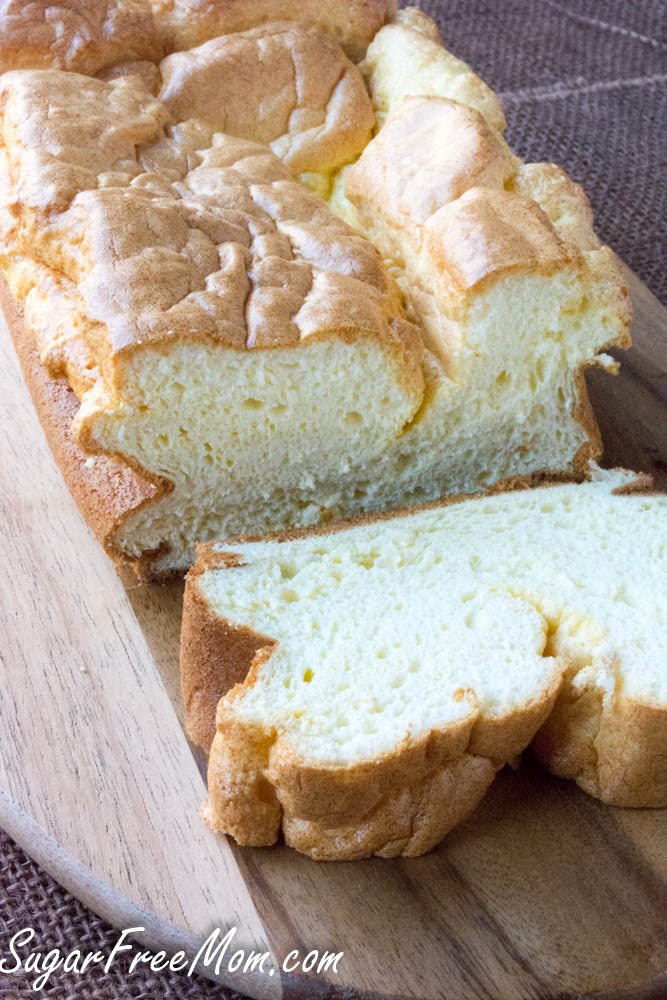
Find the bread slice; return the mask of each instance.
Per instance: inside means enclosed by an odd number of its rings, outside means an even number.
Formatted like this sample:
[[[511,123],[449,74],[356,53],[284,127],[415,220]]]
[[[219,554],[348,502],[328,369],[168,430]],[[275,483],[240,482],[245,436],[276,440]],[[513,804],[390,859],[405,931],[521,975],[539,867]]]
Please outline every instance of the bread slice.
[[[605,347],[628,345],[628,291],[611,252],[598,244],[585,195],[556,166],[521,164],[501,138],[503,119],[496,96],[463,64],[441,49],[433,22],[416,11],[403,11],[388,25],[394,4],[385,0],[173,3],[93,3],[88,22],[77,2],[55,8],[44,28],[25,39],[11,3],[0,18],[0,65],[25,67],[2,75],[0,86],[0,264],[16,302],[11,327],[37,407],[77,501],[110,554],[150,578],[188,569],[198,541],[303,526],[477,489],[518,476],[583,475],[601,445],[583,381],[586,365],[616,368]],[[361,71],[347,56],[363,54],[372,38]]]
[[[655,806],[667,804],[667,575],[667,498],[647,492],[651,483],[630,473],[595,471],[593,481],[467,498],[337,528],[265,540],[205,545],[187,579],[182,644],[182,679],[190,735],[203,745],[210,741],[214,706],[218,696],[217,726],[210,750],[208,821],[243,844],[272,844],[282,832],[288,844],[316,858],[415,855],[427,850],[475,807],[499,768],[531,743],[549,768],[611,804]]]

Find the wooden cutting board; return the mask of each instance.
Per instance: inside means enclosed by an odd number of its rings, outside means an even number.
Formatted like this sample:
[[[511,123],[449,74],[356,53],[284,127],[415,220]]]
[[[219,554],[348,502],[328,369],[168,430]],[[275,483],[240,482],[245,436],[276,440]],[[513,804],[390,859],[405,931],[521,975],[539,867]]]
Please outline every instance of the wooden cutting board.
[[[241,849],[210,832],[197,816],[204,788],[204,762],[184,738],[178,683],[178,644],[182,585],[147,586],[120,579],[83,522],[53,462],[35,416],[4,323],[0,322],[2,449],[0,460],[2,565],[0,623],[3,666],[0,823],[41,864],[75,895],[118,927],[143,926],[140,939],[152,947],[195,952],[212,929],[238,927],[234,946],[270,952],[277,967],[292,949],[344,952],[336,975],[222,973],[220,980],[254,997],[313,996],[524,1000],[597,994],[625,999],[657,996],[666,955],[664,919],[667,827],[665,812],[606,808],[570,784],[549,778],[528,760],[519,772],[503,771],[477,812],[430,854],[420,859],[317,864],[285,848]],[[667,367],[664,311],[636,278],[631,278],[635,307],[634,342],[617,379],[595,370],[588,381],[606,445],[606,463],[648,471],[666,486],[667,426],[664,399]]]

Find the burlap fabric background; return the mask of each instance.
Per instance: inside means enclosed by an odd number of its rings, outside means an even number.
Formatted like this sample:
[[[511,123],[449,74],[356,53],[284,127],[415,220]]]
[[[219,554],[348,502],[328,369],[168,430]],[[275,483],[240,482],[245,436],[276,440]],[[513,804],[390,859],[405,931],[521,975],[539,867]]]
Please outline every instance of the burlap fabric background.
[[[585,185],[595,211],[598,232],[660,297],[665,295],[664,192],[665,74],[664,53],[665,5],[659,0],[426,0],[418,5],[438,20],[446,46],[470,63],[503,98],[509,124],[507,137],[511,146],[526,160],[552,160],[564,166],[575,179]],[[117,933],[67,893],[3,834],[0,839],[0,949],[19,928],[34,926],[39,949],[59,948],[110,951]],[[56,973],[41,996],[63,1000],[200,1000],[233,996],[203,980],[138,971],[129,977],[126,964],[119,959],[107,977],[97,970],[82,978]],[[0,975],[0,997],[33,997],[27,977]]]

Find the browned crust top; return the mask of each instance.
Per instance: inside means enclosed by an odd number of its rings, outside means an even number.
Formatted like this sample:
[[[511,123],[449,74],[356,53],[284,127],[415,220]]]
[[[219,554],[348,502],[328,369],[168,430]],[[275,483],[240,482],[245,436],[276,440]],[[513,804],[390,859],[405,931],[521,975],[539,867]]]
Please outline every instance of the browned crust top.
[[[66,0],[3,0],[0,4],[0,73],[17,68],[53,68],[92,75],[117,61],[148,60],[156,62],[166,54],[195,46],[219,35],[247,30],[271,21],[288,20],[328,32],[336,38],[349,57],[356,61],[362,58],[369,41],[397,8],[394,0],[230,0]]]
[[[150,475],[119,456],[86,453],[73,438],[67,423],[76,413],[76,400],[64,379],[50,377],[31,345],[22,317],[22,311],[13,304],[2,281],[2,298],[23,368],[50,444],[81,510],[108,551],[116,557],[123,557],[114,547],[113,537],[130,514],[158,501],[170,491],[171,485],[166,481]],[[314,23],[328,31],[344,9],[356,26],[375,24],[374,31],[387,19],[394,5],[384,0],[360,0],[354,4],[324,4],[313,2],[303,6],[297,19],[307,24]],[[268,0],[253,7],[245,0],[229,4],[213,3],[206,8],[216,23],[215,32],[242,30],[286,14],[292,0]],[[143,23],[139,17],[142,0],[120,0],[107,4],[95,1],[86,15],[92,38],[96,31],[121,36],[121,26]],[[582,446],[573,463],[574,477],[584,477],[587,460],[600,454],[601,444],[594,416],[588,403],[583,375],[581,370],[576,377],[578,397],[575,415],[586,431],[589,441]],[[413,352],[415,335],[398,318],[391,325],[394,332],[393,347],[403,357]],[[184,2],[173,6],[192,19],[192,30],[198,32],[197,43],[207,36],[198,19],[204,15],[202,5]],[[499,484],[493,489],[518,488],[554,480],[553,472],[535,472],[523,482],[510,480]],[[148,119],[141,127],[158,127],[154,104],[148,92],[141,97],[142,113]],[[55,6],[70,25],[72,16],[80,17],[80,0],[68,0]],[[160,551],[145,554],[137,564],[142,574],[151,577]],[[5,26],[19,23],[10,19],[21,6],[20,0],[10,0],[0,12],[6,19]],[[137,58],[154,58],[154,50],[133,49],[128,41],[127,54]],[[32,65],[61,65],[54,50],[52,61],[36,56]],[[157,2],[150,5],[159,20],[167,8]],[[267,536],[290,538],[299,533],[287,531]],[[242,19],[230,27],[225,20],[228,14]],[[90,70],[82,65],[63,64],[63,68]],[[100,81],[89,80],[90,87],[105,87]],[[149,48],[153,44],[151,32],[145,32]],[[341,528],[365,518],[340,523]],[[381,294],[388,301],[391,297],[383,287]],[[103,7],[107,12],[107,21],[99,15]],[[0,53],[5,38],[0,31]],[[33,5],[35,11],[43,9],[40,3]],[[241,535],[239,541],[255,540]],[[327,285],[325,299],[331,301]],[[101,201],[109,195],[101,191]]]

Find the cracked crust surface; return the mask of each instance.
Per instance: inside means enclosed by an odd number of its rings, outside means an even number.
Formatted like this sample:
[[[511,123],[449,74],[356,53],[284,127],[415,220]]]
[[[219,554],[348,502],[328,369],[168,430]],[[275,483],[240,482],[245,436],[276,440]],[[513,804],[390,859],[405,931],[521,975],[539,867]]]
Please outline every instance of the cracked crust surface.
[[[50,71],[7,73],[2,79],[3,149],[8,176],[4,257],[10,269],[25,256],[62,275],[85,326],[82,332],[104,375],[112,375],[114,358],[129,349],[166,339],[210,337],[231,348],[289,345],[315,335],[352,335],[363,330],[398,344],[393,322],[400,323],[397,304],[377,251],[330,212],[326,205],[294,180],[281,160],[260,143],[215,132],[197,120],[173,125],[166,110],[134,76],[106,82]]]
[[[164,45],[156,26],[150,5],[143,0],[27,0],[0,0],[0,74],[12,69],[50,68],[92,75],[110,64],[123,60],[159,60],[163,53]]]
[[[268,22],[287,20],[315,27],[335,38],[350,59],[356,62],[363,56],[369,43],[377,31],[396,12],[396,0],[300,0],[296,3],[292,0],[149,0],[156,20],[170,50],[186,49],[219,35],[243,31]]]
[[[607,343],[627,344],[628,299],[609,252],[596,241],[584,192],[553,165],[521,165],[500,138],[496,98],[474,74],[442,49],[432,22],[417,11],[403,11],[386,27],[395,5],[381,1],[295,4],[290,0],[223,3],[92,3],[86,13],[75,1],[49,6],[29,3],[30,17],[42,27],[22,45],[21,66],[59,67],[5,74],[0,97],[0,256],[13,293],[24,302],[24,320],[51,377],[66,379],[81,402],[70,429],[76,446],[123,461],[100,429],[104,417],[135,401],[136,357],[167,358],[174,344],[203,341],[233,352],[303,347],[331,338],[351,345],[371,340],[380,345],[403,403],[401,429],[387,425],[388,446],[371,469],[364,456],[342,481],[326,469],[308,497],[297,495],[295,517],[267,515],[267,525],[312,522],[316,505],[322,518],[470,489],[480,482],[442,471],[442,441],[468,425],[451,415],[476,411],[478,399],[458,406],[455,354],[466,338],[465,315],[485,286],[516,273],[530,277],[575,274],[572,300],[605,301],[612,313]],[[532,464],[580,470],[600,446],[581,373],[586,364],[597,363],[601,344],[591,344],[572,363],[564,393],[573,443],[566,459]],[[343,224],[295,175],[326,197],[344,174],[359,180],[359,217],[373,214],[377,232],[367,233],[389,259],[402,238],[422,247],[423,269],[386,267],[373,244]],[[437,71],[431,83],[448,97],[408,98],[372,141],[371,97],[382,122],[380,91],[395,71],[394,104],[412,81],[428,94],[416,68],[427,49]],[[11,0],[0,23],[0,52],[10,53],[20,4]],[[129,469],[150,480],[168,481],[161,454],[153,462],[125,457]],[[146,515],[146,568],[155,552],[175,549],[152,529],[162,515]],[[373,37],[363,69],[371,95],[347,55],[357,59]],[[520,419],[511,432],[521,472],[524,450]],[[504,372],[488,372],[491,386],[470,389],[489,400]],[[137,559],[141,542],[117,540],[127,559]],[[412,286],[429,316],[421,316],[409,301]],[[453,452],[466,454],[467,443],[455,439]],[[490,475],[497,480],[514,470],[506,466]],[[59,71],[99,72],[99,79]],[[193,556],[173,555],[180,568]],[[397,73],[404,53],[409,73]],[[440,328],[432,335],[427,323],[434,318]],[[364,149],[354,168],[344,166]],[[131,27],[143,44],[128,40]],[[469,354],[484,356],[475,343]]]
[[[442,310],[451,314],[464,308],[480,287],[511,273],[554,274],[561,268],[574,268],[583,273],[592,268],[583,253],[602,249],[591,227],[591,209],[582,189],[552,164],[522,164],[479,111],[444,97],[406,97],[355,163],[345,172],[345,193],[355,207],[360,224],[387,257],[396,259],[406,271],[408,282],[429,265],[441,276],[446,275],[451,289],[449,297],[443,296]],[[619,301],[619,313],[624,323],[629,321],[626,305]],[[612,261],[606,264],[611,278],[615,277]]]
[[[393,227],[423,224],[442,206],[456,200],[470,188],[480,186],[501,188],[515,173],[519,163],[497,131],[490,127],[478,111],[447,98],[407,97],[384,125],[356,165],[347,172],[346,193],[356,204],[366,202]]]
[[[0,73],[13,69],[51,68],[92,75],[115,64],[136,61],[156,62],[169,53],[192,48],[220,35],[245,31],[270,22],[289,21],[308,27],[314,27],[336,39],[351,60],[356,61],[362,58],[371,39],[396,10],[395,0],[285,0],[54,0],[0,0]]]
[[[362,151],[372,136],[375,118],[362,76],[333,39],[317,31],[287,22],[265,25],[248,31],[219,37],[193,49],[168,56],[160,65],[162,88],[157,96],[177,121],[195,117],[217,131],[269,145],[293,173],[330,171],[350,162]],[[267,94],[276,95],[267,102]]]

